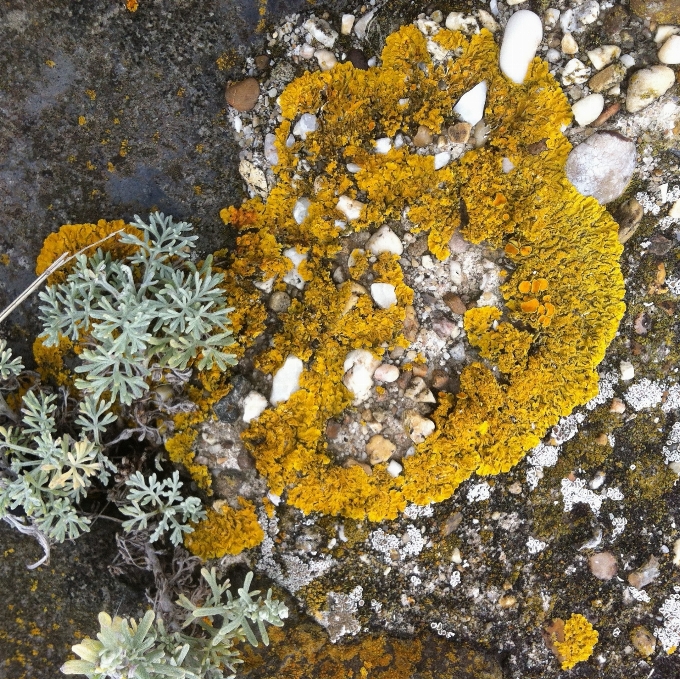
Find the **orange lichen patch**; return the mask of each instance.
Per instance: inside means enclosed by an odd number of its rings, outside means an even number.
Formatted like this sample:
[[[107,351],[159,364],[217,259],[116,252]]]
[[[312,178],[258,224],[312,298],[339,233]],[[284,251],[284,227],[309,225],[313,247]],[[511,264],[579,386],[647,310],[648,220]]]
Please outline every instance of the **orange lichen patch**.
[[[207,510],[207,518],[196,525],[193,532],[185,535],[184,544],[191,553],[205,560],[222,557],[228,554],[235,555],[246,549],[254,547],[261,543],[264,537],[264,533],[258,522],[254,504],[239,497],[240,509],[235,509],[221,501],[216,502],[214,506]]]
[[[193,445],[196,438],[196,432],[192,430],[187,431],[182,431],[170,438],[165,443],[165,448],[171,461],[176,464],[182,464],[187,470],[193,479],[202,490],[206,491],[209,495],[212,494],[211,488],[212,480],[209,471],[205,465],[201,465],[194,462],[195,454],[193,450]]]
[[[593,649],[598,640],[598,633],[584,616],[579,614],[573,614],[564,624],[563,641],[553,640],[553,645],[563,670],[571,669],[578,663],[588,659],[592,655]]]
[[[95,224],[70,224],[64,225],[55,233],[50,234],[45,240],[36,262],[36,275],[42,274],[61,255],[66,252],[74,254],[87,246],[91,245],[117,231],[122,230],[141,238],[142,234],[140,230],[121,220],[108,221],[101,219]],[[134,247],[120,243],[115,236],[98,245],[105,252],[111,252],[113,257],[124,257],[133,253]],[[50,285],[61,283],[65,280],[68,272],[68,267],[64,267],[51,275],[47,280]],[[95,252],[86,252],[89,257]]]
[[[126,0],[126,9],[132,12],[136,12],[138,8],[138,0]]]
[[[304,291],[280,317],[282,327],[254,360],[255,368],[272,375],[291,353],[305,363],[299,390],[286,402],[264,412],[244,433],[244,443],[274,492],[299,509],[376,520],[393,517],[409,502],[422,503],[447,499],[471,473],[495,474],[513,467],[561,417],[597,394],[597,367],[623,313],[623,280],[618,263],[621,251],[615,222],[594,199],[581,196],[567,180],[564,168],[570,145],[560,129],[572,119],[569,104],[545,63],[535,58],[523,85],[512,84],[498,69],[498,48],[488,30],[469,38],[443,29],[431,39],[450,52],[442,63],[432,63],[425,39],[415,26],[406,26],[387,38],[380,66],[363,72],[344,62],[325,72],[306,73],[289,84],[280,96],[282,121],[276,131],[277,182],[265,200],[258,197],[222,211],[223,220],[240,228],[236,249],[229,263],[236,284],[247,286],[274,278],[275,290],[290,265],[281,252],[292,246],[307,253]],[[474,309],[464,315],[468,338],[480,350],[481,360],[462,370],[459,395],[441,395],[435,414],[436,432],[405,460],[403,474],[394,479],[378,464],[369,477],[360,466],[342,467],[329,456],[323,434],[327,420],[340,415],[353,401],[342,382],[344,357],[351,349],[364,348],[381,357],[386,349],[407,342],[400,331],[413,293],[403,282],[396,257],[381,255],[368,273],[362,264],[352,274],[395,285],[398,303],[388,310],[376,309],[369,295],[352,295],[351,282],[335,286],[330,276],[342,245],[336,206],[341,194],[365,203],[359,218],[348,223],[344,231],[372,229],[407,215],[412,233],[426,233],[430,249],[440,260],[448,257],[448,240],[457,227],[468,241],[504,248],[516,267],[503,283],[504,309]],[[436,171],[431,156],[415,154],[406,145],[383,154],[373,153],[376,135],[410,134],[419,124],[438,131],[460,97],[483,79],[489,85],[484,119],[490,130],[486,143]],[[301,113],[312,113],[319,118],[319,130],[287,147],[291,129]],[[293,207],[301,196],[311,202],[303,225],[293,219]],[[308,174],[298,171],[301,158],[325,170]],[[546,148],[539,158],[526,147],[544,139]],[[515,168],[507,174],[502,171],[503,158],[512,158]],[[350,162],[362,168],[354,174],[345,169]],[[461,203],[466,206],[467,220],[461,219]]]
[[[37,370],[43,382],[60,386],[72,385],[74,377],[73,373],[64,366],[64,356],[73,348],[73,343],[66,337],[60,334],[59,345],[48,347],[44,345],[45,338],[37,337],[33,344],[33,354],[36,364]]]

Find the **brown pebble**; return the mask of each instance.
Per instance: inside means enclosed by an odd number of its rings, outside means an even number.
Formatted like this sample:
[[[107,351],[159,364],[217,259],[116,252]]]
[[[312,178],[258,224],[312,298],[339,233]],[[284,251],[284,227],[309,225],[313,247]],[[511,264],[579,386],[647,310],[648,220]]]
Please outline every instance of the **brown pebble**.
[[[546,625],[542,631],[542,635],[547,648],[554,654],[559,657],[559,653],[555,644],[555,642],[563,643],[565,637],[564,630],[565,622],[560,618],[555,618]]]
[[[445,389],[449,382],[449,374],[444,370],[439,368],[432,371],[432,386],[434,389],[441,390]]]
[[[365,473],[369,476],[373,474],[371,466],[365,463],[360,462],[353,458],[347,458],[343,465],[345,468],[349,468],[357,466],[362,468]]]
[[[623,244],[633,236],[636,231],[641,220],[644,214],[644,210],[638,200],[632,197],[631,199],[623,203],[618,209],[615,214],[615,218],[619,225],[618,241]]]
[[[407,246],[407,251],[410,256],[415,258],[420,257],[428,251],[427,236],[421,236],[412,243]]]
[[[616,102],[606,107],[597,119],[590,124],[590,125],[594,127],[598,127],[603,124],[613,116],[620,110],[621,106],[620,102]]]
[[[466,304],[459,295],[451,292],[447,292],[443,297],[443,301],[449,308],[452,312],[459,315],[463,315],[467,310]]]
[[[327,438],[332,440],[336,438],[339,434],[341,429],[341,424],[334,420],[329,420],[326,426],[325,434]]]
[[[622,6],[617,4],[609,11],[604,15],[603,24],[603,29],[607,35],[612,35],[619,33],[627,24],[629,20],[629,15],[627,9]]]
[[[227,104],[239,111],[249,111],[256,105],[260,92],[259,84],[257,80],[251,77],[241,81],[232,83],[228,85],[225,91],[225,96]]]
[[[366,452],[369,457],[371,465],[381,464],[389,460],[396,450],[395,444],[381,435],[377,434],[370,438],[366,445]]]
[[[638,569],[628,575],[628,581],[630,585],[638,589],[642,589],[656,579],[660,575],[659,566],[659,561],[655,556],[651,556],[649,560]]]
[[[547,146],[546,139],[544,139],[537,142],[527,145],[526,148],[527,153],[533,155],[537,155],[547,150]]]
[[[606,581],[611,579],[616,575],[618,568],[617,562],[615,556],[609,552],[600,552],[592,555],[589,559],[589,566],[592,574],[598,579]]]
[[[410,342],[415,341],[419,329],[419,325],[413,305],[406,305],[405,310],[405,317],[403,323],[403,333],[405,338]]]
[[[501,597],[498,601],[499,606],[504,609],[510,608],[516,605],[518,599],[514,595],[510,594],[506,594]]]
[[[411,380],[412,376],[412,371],[408,370],[401,372],[399,377],[396,381],[397,386],[402,390],[406,388]]]
[[[630,636],[631,642],[640,655],[645,658],[650,656],[654,653],[656,645],[656,638],[642,625],[636,627],[631,631]]]
[[[646,335],[651,328],[651,317],[644,311],[637,315],[634,321],[634,330],[636,334],[641,335]]]
[[[357,69],[364,70],[368,70],[368,61],[363,51],[359,49],[355,48],[350,48],[347,53],[347,60]]]
[[[673,241],[660,234],[655,234],[651,239],[650,245],[647,249],[647,252],[658,256],[662,256],[668,253],[673,246]]]
[[[607,434],[603,433],[596,438],[596,443],[599,445],[607,445],[609,444],[609,440]]]
[[[610,412],[621,414],[625,412],[626,408],[625,403],[620,399],[615,397],[612,400],[610,407]]]
[[[621,64],[616,63],[606,67],[591,77],[587,84],[593,92],[599,93],[612,87],[620,83],[626,77],[626,68]]]
[[[255,65],[258,70],[262,71],[268,68],[270,64],[270,57],[267,55],[259,55],[255,57]]]
[[[432,141],[432,134],[429,129],[424,125],[420,125],[416,133],[413,138],[413,143],[416,147],[421,148],[428,146]]]
[[[471,124],[464,122],[460,122],[453,125],[448,128],[448,137],[452,143],[459,143],[463,144],[467,143],[470,137],[472,128]]]
[[[413,375],[417,377],[426,377],[428,372],[428,368],[426,364],[413,364],[412,371]]]
[[[464,515],[460,512],[456,512],[449,516],[444,522],[441,528],[441,533],[443,537],[446,537],[455,531],[459,527],[461,523]]]

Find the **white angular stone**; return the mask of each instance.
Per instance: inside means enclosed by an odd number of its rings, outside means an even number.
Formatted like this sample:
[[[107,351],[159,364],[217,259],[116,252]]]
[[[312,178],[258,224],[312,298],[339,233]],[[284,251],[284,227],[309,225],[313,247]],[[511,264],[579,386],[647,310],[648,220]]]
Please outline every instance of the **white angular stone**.
[[[455,31],[460,31],[466,34],[478,33],[479,29],[476,18],[472,16],[466,15],[462,12],[450,12],[447,16],[445,25],[448,30]]]
[[[239,172],[248,185],[249,189],[260,195],[266,195],[267,191],[267,186],[266,177],[264,171],[246,159],[242,159],[239,164]]]
[[[362,168],[358,164],[349,162],[351,163],[346,164],[347,169],[349,172],[354,173],[359,172]]]
[[[632,380],[634,378],[635,374],[634,366],[630,362],[626,361],[620,361],[620,370],[621,380],[626,381]]]
[[[560,61],[562,57],[561,53],[558,49],[550,48],[546,53],[546,60],[550,63],[556,63]]]
[[[269,401],[275,406],[282,402],[287,401],[289,397],[299,389],[299,379],[304,367],[302,361],[293,355],[289,355],[282,366],[274,375],[272,383],[272,388]]]
[[[633,67],[636,63],[634,57],[629,54],[624,54],[619,57],[619,61],[620,61],[622,65],[628,69]]]
[[[400,475],[403,470],[403,468],[401,464],[395,460],[391,460],[387,466],[386,470],[391,476],[395,478]]]
[[[354,396],[354,404],[357,405],[367,399],[373,384],[373,375],[380,363],[380,362],[370,351],[359,349],[351,351],[346,357],[343,366],[344,374],[343,379],[343,383]]]
[[[450,161],[452,155],[448,152],[444,151],[434,155],[434,169],[438,170],[446,166]]]
[[[349,14],[344,14],[341,19],[341,35],[350,35],[355,21],[355,15]]]
[[[507,174],[515,168],[515,166],[509,158],[505,157],[502,160],[502,171]]]
[[[300,48],[299,52],[300,56],[304,59],[310,59],[313,57],[316,50],[311,44],[305,43]]]
[[[397,299],[394,285],[386,283],[373,283],[371,286],[371,296],[379,308],[387,309],[393,306],[397,303]]]
[[[293,217],[297,224],[302,224],[306,218],[308,214],[308,210],[311,203],[308,197],[300,197],[296,202],[293,208]]]
[[[565,33],[561,41],[561,49],[563,53],[568,55],[572,55],[576,54],[579,50],[578,44],[571,33]]]
[[[626,101],[626,108],[629,113],[636,113],[659,98],[674,84],[675,75],[672,69],[664,65],[657,65],[638,71],[632,75],[628,87]]]
[[[332,69],[337,63],[337,59],[334,53],[326,48],[321,50],[316,50],[314,54],[321,71],[328,71]]]
[[[576,102],[572,106],[572,112],[577,123],[581,126],[585,126],[596,120],[602,112],[604,105],[604,97],[598,93],[593,93]]]
[[[345,195],[340,196],[336,205],[336,209],[343,213],[348,220],[352,221],[360,218],[362,210],[365,206],[365,204],[359,201],[353,199]]]
[[[565,66],[562,73],[562,84],[566,86],[573,84],[580,84],[586,82],[590,76],[592,70],[584,64],[579,59],[573,58]]]
[[[587,52],[588,57],[596,70],[600,70],[605,66],[611,63],[614,59],[619,57],[621,53],[620,47],[613,45],[603,45]]]
[[[544,23],[546,30],[550,31],[556,26],[558,21],[560,17],[560,13],[559,9],[553,8],[549,8],[545,11],[544,18]]]
[[[274,166],[278,164],[278,153],[275,144],[276,136],[272,133],[270,133],[265,136],[264,145],[264,152],[265,158],[270,165],[270,166]]]
[[[482,81],[462,96],[452,110],[464,121],[471,125],[475,125],[483,118],[487,92],[487,81]]]
[[[333,47],[338,36],[338,33],[325,20],[317,18],[313,18],[308,20],[303,24],[303,28],[316,40],[327,48],[331,48]]]
[[[627,187],[635,167],[636,151],[634,142],[615,132],[599,132],[592,135],[584,142],[572,149],[568,157],[565,170],[568,178],[581,194],[588,196],[592,196],[602,204],[608,203],[621,195]]]
[[[680,218],[680,199],[673,204],[673,205],[669,211],[668,216],[672,217],[673,218]]]
[[[415,410],[406,410],[403,416],[403,424],[405,432],[415,444],[422,443],[435,429],[435,424],[432,420],[425,418]]]
[[[673,35],[666,40],[658,52],[659,61],[663,64],[671,64],[675,65],[680,63],[680,35]]]
[[[527,1],[528,0],[506,0],[507,4],[510,6],[512,6],[520,4]]]
[[[250,391],[245,397],[243,403],[243,414],[242,418],[244,422],[248,423],[255,419],[257,419],[268,406],[269,404],[267,400],[263,395],[256,391]]]
[[[292,262],[293,267],[283,276],[283,281],[301,290],[304,288],[306,282],[299,273],[298,268],[301,262],[307,259],[307,253],[300,253],[294,248],[288,248],[281,253]]]
[[[398,366],[382,363],[376,370],[373,376],[376,381],[387,383],[395,382],[399,377],[400,372]]]
[[[384,225],[370,237],[366,244],[366,248],[374,255],[378,255],[385,252],[398,255],[403,254],[403,244],[399,237],[386,225]]]
[[[541,19],[536,14],[528,10],[520,10],[511,16],[506,26],[501,47],[499,63],[501,71],[514,82],[520,84],[524,82],[529,66],[535,55],[543,34]]]
[[[664,43],[669,36],[673,35],[680,34],[680,26],[670,25],[662,25],[657,28],[654,40],[657,45]]]
[[[300,118],[293,128],[293,135],[301,137],[304,141],[308,133],[313,132],[317,130],[317,119],[315,115],[307,113],[300,116]]]
[[[589,0],[577,10],[576,17],[579,23],[586,25],[594,23],[598,18],[600,11],[599,3],[595,0]]]
[[[388,137],[384,137],[376,140],[375,145],[375,152],[379,154],[387,154],[392,147],[392,140]]]
[[[479,22],[483,28],[485,28],[494,34],[500,30],[500,26],[499,25],[490,13],[483,9],[479,9],[475,12]]]
[[[374,15],[375,11],[374,10],[369,12],[359,19],[354,25],[354,31],[357,37],[362,41],[365,37],[368,26]]]

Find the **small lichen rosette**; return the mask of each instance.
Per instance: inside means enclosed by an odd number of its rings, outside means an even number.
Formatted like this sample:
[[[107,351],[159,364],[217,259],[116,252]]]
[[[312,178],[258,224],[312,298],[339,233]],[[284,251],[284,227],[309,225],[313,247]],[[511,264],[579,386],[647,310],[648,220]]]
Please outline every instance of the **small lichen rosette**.
[[[327,72],[307,73],[289,84],[279,98],[283,121],[276,131],[276,183],[266,200],[255,198],[222,211],[222,218],[240,230],[231,267],[244,286],[273,279],[273,290],[286,288],[283,279],[292,262],[283,253],[290,247],[306,257],[297,269],[305,288],[281,317],[283,326],[254,364],[265,373],[274,373],[291,354],[305,362],[298,392],[251,423],[243,438],[272,491],[300,509],[374,520],[393,518],[410,502],[422,504],[445,500],[473,473],[488,475],[508,471],[562,417],[597,394],[597,368],[624,312],[616,223],[594,199],[581,196],[567,180],[564,168],[570,145],[561,130],[572,119],[569,104],[545,62],[535,58],[523,85],[512,84],[498,69],[498,47],[487,30],[470,38],[445,30],[427,39],[412,25],[388,36],[379,67],[361,71],[344,62]],[[437,429],[403,462],[403,473],[393,478],[380,463],[369,476],[360,466],[343,467],[330,456],[323,434],[326,422],[352,404],[352,394],[342,385],[344,359],[350,350],[363,348],[379,357],[398,344],[408,345],[400,331],[414,292],[405,285],[397,256],[383,253],[369,268],[375,281],[393,284],[398,302],[387,309],[376,308],[369,295],[356,294],[351,280],[336,286],[331,278],[335,258],[349,230],[375,229],[406,214],[412,233],[427,232],[429,250],[442,261],[449,255],[447,244],[456,229],[470,242],[504,249],[509,269],[502,287],[504,307],[470,308],[464,320],[469,341],[482,358],[464,369],[457,395],[442,394],[433,417]],[[376,154],[375,140],[402,132],[412,137],[420,124],[435,134],[452,121],[455,102],[484,79],[488,86],[484,120],[489,129],[486,143],[436,171],[433,156],[421,154],[407,145]],[[317,129],[304,137],[290,135],[294,125],[305,112],[317,116]],[[357,218],[350,221],[337,207],[341,195],[364,203]],[[308,198],[307,216],[299,224],[293,216],[298,199]]]

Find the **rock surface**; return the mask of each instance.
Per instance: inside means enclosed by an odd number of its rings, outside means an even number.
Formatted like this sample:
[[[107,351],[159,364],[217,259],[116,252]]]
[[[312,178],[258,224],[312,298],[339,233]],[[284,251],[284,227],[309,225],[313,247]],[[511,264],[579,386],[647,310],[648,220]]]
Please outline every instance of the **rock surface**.
[[[629,112],[634,113],[643,109],[668,91],[675,81],[675,75],[672,69],[664,65],[658,65],[635,72],[630,80],[626,98],[626,108]]]

